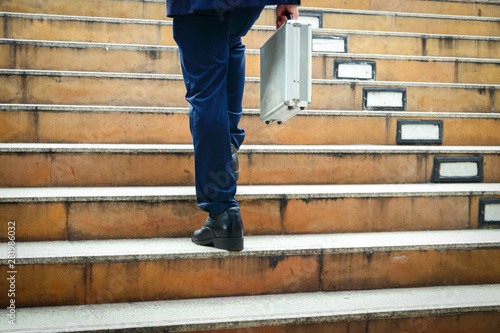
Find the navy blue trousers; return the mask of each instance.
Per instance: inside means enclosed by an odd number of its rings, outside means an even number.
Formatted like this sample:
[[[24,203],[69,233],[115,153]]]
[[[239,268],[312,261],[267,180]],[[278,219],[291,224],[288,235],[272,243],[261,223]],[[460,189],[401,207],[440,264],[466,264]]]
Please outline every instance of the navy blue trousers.
[[[245,79],[245,48],[240,38],[245,35],[260,15],[263,7],[250,7],[248,8],[238,8],[224,13],[212,10],[202,11],[174,17],[173,28],[174,38],[179,48],[183,76],[187,91],[186,99],[190,104],[189,119],[194,148],[195,166],[195,183],[198,206],[203,210],[215,215],[238,205],[234,197],[236,193],[236,185],[231,154],[231,143],[238,149],[244,140],[246,132],[238,126],[242,113],[242,102]]]

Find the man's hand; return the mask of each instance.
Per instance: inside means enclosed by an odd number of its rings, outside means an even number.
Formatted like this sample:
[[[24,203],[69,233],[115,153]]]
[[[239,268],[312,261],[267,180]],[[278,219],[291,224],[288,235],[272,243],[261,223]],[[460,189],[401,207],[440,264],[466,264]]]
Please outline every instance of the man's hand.
[[[294,20],[298,19],[299,15],[298,9],[298,5],[285,5],[281,4],[283,5],[278,5],[276,8],[276,29],[280,28],[288,19],[286,14],[290,14],[292,20]]]

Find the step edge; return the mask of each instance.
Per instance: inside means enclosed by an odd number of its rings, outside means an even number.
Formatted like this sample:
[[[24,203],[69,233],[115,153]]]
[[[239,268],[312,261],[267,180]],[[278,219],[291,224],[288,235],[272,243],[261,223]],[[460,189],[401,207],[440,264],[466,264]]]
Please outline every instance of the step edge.
[[[496,17],[464,15],[439,14],[429,13],[401,12],[397,12],[378,10],[347,9],[323,7],[305,7],[301,6],[299,12],[309,13],[338,14],[357,15],[381,17],[400,17],[421,18],[441,20],[456,20],[465,21],[488,22],[500,22],[500,18]],[[123,18],[104,16],[71,15],[55,14],[48,14],[16,12],[0,12],[0,16],[15,17],[32,17],[36,19],[40,18],[59,19],[80,21],[92,19],[99,22],[120,22],[129,23],[127,22],[138,23],[145,22],[145,24],[168,22],[171,25],[172,20],[167,18],[165,12],[165,19],[149,19]]]
[[[31,332],[49,329],[53,332],[65,332],[115,330],[135,332],[139,329],[158,328],[185,331],[286,325],[379,319],[420,317],[442,315],[459,315],[463,313],[482,313],[499,311],[500,305],[495,297],[500,294],[498,285],[483,285],[388,289],[363,291],[321,292],[300,293],[275,295],[219,297],[215,298],[183,300],[65,306],[55,306],[39,308],[27,308],[15,309],[22,318],[32,318],[33,324],[26,325],[15,330],[9,327],[10,332]],[[112,323],[104,322],[95,313],[101,313],[113,318],[112,312],[122,312],[121,318],[126,318],[127,322]],[[80,322],[56,328],[56,323],[64,323],[66,318],[76,318]],[[308,304],[310,311],[296,310],[288,304]],[[7,309],[1,309],[0,314],[7,314]],[[381,307],[380,304],[389,304],[393,307]],[[179,312],[187,316],[181,320]],[[235,316],[236,309],[243,314]],[[403,305],[399,304],[402,298],[406,300]],[[195,315],[189,320],[188,313]],[[164,313],[171,313],[169,319]],[[362,308],[355,304],[364,304]],[[89,319],[95,322],[89,325]],[[370,304],[369,299],[376,300]]]
[[[348,155],[371,154],[478,154],[495,155],[500,154],[500,146],[406,146],[384,145],[244,145],[240,148],[239,153],[244,154],[343,154]],[[142,154],[175,154],[179,153],[188,154],[192,154],[194,150],[192,144],[150,144],[146,143],[142,144],[102,143],[0,143],[0,153],[63,153],[67,154],[76,153],[86,154],[97,153]]]
[[[166,20],[122,19],[124,18],[106,18],[82,16],[59,15],[45,14],[16,13],[14,12],[0,12],[0,17],[13,18],[25,18],[33,20],[50,20],[73,21],[79,21],[77,22],[87,21],[118,24],[135,24],[159,26],[172,26],[172,21]],[[362,30],[328,29],[321,28],[319,29],[312,29],[312,33],[333,34],[331,33],[342,34],[356,34],[367,35],[390,36],[412,37],[427,38],[465,39],[487,41],[500,41],[500,37],[488,36],[462,35],[440,34],[401,32],[375,31]],[[271,26],[254,25],[250,30],[261,31],[275,31],[275,27]]]
[[[433,39],[453,39],[458,40],[462,39],[466,40],[485,41],[500,41],[500,37],[490,36],[464,35],[440,34],[423,33],[403,32],[380,31],[360,30],[334,29],[320,28],[312,28],[313,38],[315,34],[322,35],[365,35],[397,37],[409,37]],[[262,31],[273,31],[276,29],[271,26],[254,25],[251,30]]]
[[[112,43],[90,42],[66,41],[29,39],[9,38],[0,38],[0,44],[27,45],[31,46],[48,47],[72,48],[83,49],[88,48],[122,50],[156,51],[158,50],[165,51],[178,51],[178,46],[158,45],[138,44]]]
[[[178,46],[135,44],[103,43],[81,42],[53,41],[43,40],[35,40],[8,38],[0,38],[0,44],[27,45],[41,47],[54,47],[67,48],[88,49],[92,48],[96,49],[134,51],[149,51],[172,52],[178,52]],[[485,63],[490,64],[500,64],[500,59],[488,58],[445,57],[427,56],[394,55],[378,54],[335,53],[325,52],[312,52],[312,57],[340,58],[374,60],[407,60],[414,61],[443,62],[476,63],[481,64]],[[256,55],[260,55],[260,50],[256,49],[247,49],[245,54]]]
[[[390,17],[398,18],[399,17],[422,18],[445,20],[475,21],[480,22],[500,22],[500,18],[496,17],[482,16],[462,15],[442,14],[426,13],[404,12],[377,10],[347,9],[322,7],[306,7],[300,6],[299,12],[309,13],[338,14],[346,14],[371,16]]]
[[[225,251],[193,244],[190,238],[166,238],[63,241],[15,242],[16,265],[53,264],[109,263],[114,262],[176,260],[234,258],[261,257],[301,256],[331,254],[340,254],[419,251],[462,251],[500,249],[500,230],[475,230],[418,231],[326,234],[285,235],[269,236],[245,236],[246,247],[242,252]],[[9,260],[6,242],[0,245],[0,265],[7,265]]]
[[[101,78],[110,79],[137,79],[183,81],[182,74],[159,74],[137,73],[98,72],[72,71],[36,70],[0,69],[0,75],[40,76],[55,77]],[[393,87],[415,87],[438,88],[467,89],[500,89],[500,84],[475,84],[453,83],[417,82],[381,81],[338,80],[312,79],[312,84],[323,85],[347,85],[370,86]],[[245,81],[260,83],[260,77],[246,77]]]
[[[96,113],[148,113],[171,114],[189,114],[189,108],[185,107],[152,107],[130,106],[110,106],[88,105],[72,105],[50,104],[32,104],[0,103],[0,111],[11,112],[21,111],[32,112],[63,112]],[[383,111],[329,110],[310,110],[296,114],[298,117],[319,116],[330,116],[334,117],[343,116],[393,117],[415,117],[438,118],[442,117],[447,118],[461,118],[496,119],[500,118],[500,113],[434,112],[400,111]],[[243,109],[243,115],[260,115],[260,109]]]
[[[366,184],[344,185],[245,185],[238,186],[237,199],[246,199],[267,200],[271,199],[296,200],[355,198],[382,198],[405,197],[445,197],[456,196],[460,197],[477,196],[500,196],[500,183],[453,183],[439,184],[423,183],[421,184]],[[94,202],[98,201],[109,202],[134,202],[191,201],[195,199],[195,191],[194,186],[163,186],[141,187],[47,187],[25,188],[0,188],[0,203],[33,203],[66,202]],[[134,193],[133,195],[123,193]]]
[[[151,25],[159,26],[163,25],[168,26],[172,26],[173,24],[172,20],[164,20],[142,19],[126,18],[106,17],[88,16],[70,15],[48,14],[29,13],[17,12],[0,12],[0,17],[11,18],[17,18],[33,20],[48,20],[55,21],[53,20],[66,21],[89,22],[121,24],[128,24]]]

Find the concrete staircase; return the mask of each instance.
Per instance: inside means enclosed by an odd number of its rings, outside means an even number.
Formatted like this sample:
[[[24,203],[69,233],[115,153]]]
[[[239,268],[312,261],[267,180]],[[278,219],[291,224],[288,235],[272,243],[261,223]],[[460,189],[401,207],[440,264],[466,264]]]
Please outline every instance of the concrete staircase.
[[[152,331],[283,332],[500,332],[500,157],[500,2],[483,0],[303,0],[301,16],[319,27],[313,30],[313,103],[310,109],[281,125],[266,125],[259,121],[259,47],[273,32],[273,8],[266,9],[245,40],[247,47],[247,82],[242,123],[248,138],[239,153],[241,176],[237,193],[245,226],[245,251],[234,253],[193,245],[187,237],[204,222],[205,214],[195,206],[192,148],[177,49],[172,38],[172,22],[164,16],[164,0],[0,0],[0,23],[4,29],[0,44],[0,282],[0,332]],[[15,246],[8,248],[9,235],[15,235]],[[15,310],[5,309],[15,300]]]

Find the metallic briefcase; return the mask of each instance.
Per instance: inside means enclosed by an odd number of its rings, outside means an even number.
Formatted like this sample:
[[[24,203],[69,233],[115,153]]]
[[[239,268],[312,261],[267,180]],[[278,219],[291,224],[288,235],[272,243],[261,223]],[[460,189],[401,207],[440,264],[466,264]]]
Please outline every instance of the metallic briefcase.
[[[310,25],[300,23],[294,20],[289,20],[278,29],[260,48],[260,82],[261,86],[260,105],[260,119],[268,124],[272,122],[282,123],[310,105],[311,101],[311,64],[312,30]]]

